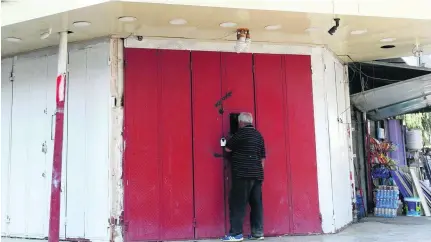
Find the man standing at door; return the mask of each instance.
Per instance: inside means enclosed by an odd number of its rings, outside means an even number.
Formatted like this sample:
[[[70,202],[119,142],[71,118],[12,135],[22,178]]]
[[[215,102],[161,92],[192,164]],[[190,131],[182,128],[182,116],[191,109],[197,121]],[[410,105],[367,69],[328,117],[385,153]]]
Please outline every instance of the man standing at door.
[[[262,192],[262,184],[264,177],[264,164],[266,156],[263,136],[257,131],[253,125],[253,117],[251,113],[241,113],[238,118],[239,125],[239,129],[227,143],[225,147],[225,151],[231,153],[232,185],[229,197],[230,219],[230,223],[231,227],[228,235],[221,240],[226,241],[243,241],[243,222],[247,203],[249,203],[251,210],[250,218],[251,226],[251,234],[248,239],[263,240],[263,215]]]

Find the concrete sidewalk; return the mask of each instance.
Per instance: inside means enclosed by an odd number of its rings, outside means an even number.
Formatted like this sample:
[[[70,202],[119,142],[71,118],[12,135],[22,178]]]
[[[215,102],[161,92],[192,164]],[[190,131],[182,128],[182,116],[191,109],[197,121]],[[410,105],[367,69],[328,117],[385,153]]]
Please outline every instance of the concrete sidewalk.
[[[309,236],[290,236],[282,237],[266,238],[265,241],[298,242],[369,242],[373,241],[390,242],[424,242],[431,241],[431,218],[422,217],[417,218],[401,216],[393,219],[385,218],[369,217],[360,221],[359,223],[353,224],[338,234]],[[22,239],[2,238],[2,242],[40,242],[44,240],[32,240]],[[203,240],[201,242],[217,242],[220,240]]]

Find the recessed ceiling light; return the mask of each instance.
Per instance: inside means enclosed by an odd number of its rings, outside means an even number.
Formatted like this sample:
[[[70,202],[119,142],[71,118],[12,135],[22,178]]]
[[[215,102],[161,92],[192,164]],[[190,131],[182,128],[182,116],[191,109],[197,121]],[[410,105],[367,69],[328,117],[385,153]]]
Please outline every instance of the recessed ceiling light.
[[[21,42],[22,40],[22,39],[15,37],[9,37],[5,38],[6,41],[13,42]]]
[[[223,24],[222,22],[219,26],[221,27],[228,28],[236,27],[237,25],[237,23],[231,22],[225,22]]]
[[[265,27],[263,27],[267,30],[277,30],[282,28],[282,26],[280,25],[269,25]]]
[[[308,28],[304,31],[309,32],[315,31],[321,29],[317,27],[311,27],[309,28]]]
[[[384,45],[380,47],[383,49],[390,49],[395,47],[395,45]]]
[[[177,19],[173,19],[169,21],[170,24],[175,25],[182,25],[187,24],[187,21],[184,19],[179,18]]]
[[[52,31],[52,29],[50,28],[47,30],[42,32],[40,36],[41,41],[42,40],[47,39],[50,35]]]
[[[132,16],[121,16],[123,17],[119,17],[118,20],[122,22],[132,22],[137,20],[137,18]]]
[[[380,42],[392,42],[396,40],[396,38],[383,38],[385,39],[381,39]]]
[[[365,33],[368,31],[365,29],[361,29],[363,30],[355,30],[351,31],[351,35],[360,35]]]
[[[77,22],[73,22],[73,26],[78,27],[85,27],[91,25],[91,22],[85,21],[75,21]]]

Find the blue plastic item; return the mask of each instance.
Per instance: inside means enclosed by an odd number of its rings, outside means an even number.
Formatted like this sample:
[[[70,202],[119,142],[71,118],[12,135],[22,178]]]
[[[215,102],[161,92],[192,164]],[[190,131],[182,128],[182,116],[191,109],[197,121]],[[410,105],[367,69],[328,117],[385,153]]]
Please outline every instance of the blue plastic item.
[[[421,215],[421,210],[420,199],[416,197],[408,197],[404,199],[405,202],[406,216],[416,217],[420,217]]]

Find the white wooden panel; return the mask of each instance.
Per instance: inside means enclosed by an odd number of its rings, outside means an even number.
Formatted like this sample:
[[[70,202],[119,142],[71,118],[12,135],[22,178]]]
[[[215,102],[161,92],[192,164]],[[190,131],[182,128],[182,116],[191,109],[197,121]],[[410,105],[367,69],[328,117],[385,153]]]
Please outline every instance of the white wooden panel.
[[[66,237],[71,238],[83,237],[93,240],[108,240],[109,199],[108,195],[109,189],[108,177],[109,165],[109,137],[110,103],[110,69],[108,65],[109,46],[106,42],[83,49],[76,50],[69,53],[69,81],[67,111],[67,197],[66,214],[67,220]]]
[[[316,139],[317,168],[318,178],[319,200],[320,211],[322,218],[322,231],[325,233],[331,233],[335,232],[334,217],[333,219],[334,211],[332,196],[331,167],[331,161],[329,139],[329,134],[327,108],[327,99],[325,87],[325,69],[323,59],[323,48],[313,48],[313,52],[311,57],[312,63],[313,100],[314,106],[315,133]]]
[[[65,126],[67,130],[67,141],[66,178],[67,182],[66,187],[67,194],[66,211],[67,222],[66,229],[66,237],[73,238],[84,237],[85,233],[85,204],[87,199],[85,195],[86,193],[86,184],[89,182],[87,174],[87,149],[86,114],[88,111],[86,106],[85,95],[87,92],[86,68],[87,64],[86,53],[85,49],[69,52],[69,77],[67,107],[67,125]]]
[[[49,205],[44,202],[45,182],[44,174],[45,166],[45,153],[42,152],[42,144],[44,143],[45,125],[47,115],[45,110],[46,106],[46,88],[43,84],[46,77],[47,67],[46,57],[39,58],[17,59],[14,68],[15,77],[13,93],[13,105],[12,116],[13,124],[12,129],[11,164],[11,188],[10,197],[11,201],[10,212],[10,235],[14,236],[37,237],[44,237],[47,223],[44,219],[44,213]]]
[[[10,80],[10,76],[12,69],[12,60],[13,59],[10,58],[2,60],[1,65],[1,236],[8,235],[8,227],[9,197],[9,187],[10,155],[11,121],[12,95],[13,84]]]
[[[109,238],[108,228],[109,208],[109,186],[108,182],[109,162],[109,143],[110,99],[110,70],[108,64],[109,52],[108,45],[99,45],[87,49],[87,84],[85,89],[86,113],[85,119],[87,136],[86,143],[86,175],[87,179],[86,188],[85,225],[85,237],[92,240]]]
[[[336,230],[338,228],[337,217],[339,206],[340,200],[341,200],[338,187],[341,186],[339,177],[337,175],[337,167],[339,164],[341,159],[340,154],[340,140],[339,138],[337,117],[338,111],[337,107],[336,84],[335,86],[336,80],[335,71],[334,60],[329,52],[325,51],[324,53],[325,73],[325,86],[327,105],[327,110],[328,130],[329,146],[331,161],[331,170],[330,175],[332,186],[332,199],[334,211],[334,215],[333,216],[335,228]]]
[[[336,175],[341,183],[338,192],[343,199],[340,198],[339,205],[343,207],[338,208],[336,219],[337,228],[340,228],[352,221],[352,197],[350,175],[350,163],[348,151],[349,151],[348,132],[348,128],[347,109],[345,97],[345,82],[344,67],[339,63],[335,61],[336,88],[338,115],[339,119],[338,126],[340,145],[340,153],[341,159],[336,171]]]

